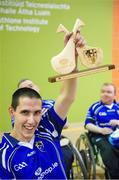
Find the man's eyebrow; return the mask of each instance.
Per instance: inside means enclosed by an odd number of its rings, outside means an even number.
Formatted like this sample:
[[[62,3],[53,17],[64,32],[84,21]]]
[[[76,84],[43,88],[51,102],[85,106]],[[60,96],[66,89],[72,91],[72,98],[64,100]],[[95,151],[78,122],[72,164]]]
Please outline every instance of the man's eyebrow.
[[[37,112],[41,113],[42,111],[42,109],[34,111]]]
[[[21,113],[30,112],[30,110],[25,109],[20,111]]]
[[[30,110],[24,109],[26,110],[22,110],[19,112],[23,113],[30,112]],[[36,110],[35,113],[38,112],[40,112],[41,114],[42,109],[38,109],[40,110]]]

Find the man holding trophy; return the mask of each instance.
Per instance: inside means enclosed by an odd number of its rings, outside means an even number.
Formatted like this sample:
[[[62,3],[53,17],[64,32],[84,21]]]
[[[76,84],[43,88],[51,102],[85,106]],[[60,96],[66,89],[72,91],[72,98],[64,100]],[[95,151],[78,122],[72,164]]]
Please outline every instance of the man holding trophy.
[[[47,116],[44,117],[44,124],[37,131],[37,127],[41,118],[41,114],[42,100],[41,96],[34,90],[30,88],[22,88],[15,91],[12,97],[11,109],[9,107],[9,112],[11,116],[15,119],[13,130],[9,133],[5,133],[3,136],[2,141],[0,145],[0,179],[14,179],[12,178],[20,179],[44,179],[42,178],[51,179],[66,179],[66,177],[62,161],[62,156],[59,141],[61,132],[63,127],[66,122],[65,118],[66,118],[68,111],[76,96],[77,86],[77,80],[78,79],[74,78],[69,80],[64,81],[63,86],[57,99],[56,100],[54,107],[47,111]],[[75,47],[84,46],[84,39],[81,37],[79,32],[77,32],[74,41]],[[50,128],[51,124],[54,124],[55,131],[52,133]],[[65,44],[70,39],[70,35],[65,36]]]
[[[78,19],[77,19],[73,29],[73,33],[69,33],[63,26],[60,26],[60,30],[66,33],[64,41],[65,43],[65,47],[62,53],[55,57],[51,61],[53,69],[60,74],[67,75],[66,80],[63,76],[63,84],[60,92],[57,98],[53,107],[48,110],[42,118],[42,126],[38,128],[39,123],[41,119],[42,105],[42,99],[39,93],[33,89],[29,88],[22,88],[17,90],[13,93],[12,98],[11,106],[9,109],[10,116],[14,118],[14,126],[11,132],[3,135],[2,141],[0,145],[0,179],[39,179],[67,179],[64,169],[60,144],[60,137],[63,127],[66,122],[66,118],[70,108],[76,97],[77,87],[77,60],[78,56],[82,50],[81,48],[85,46],[85,41],[80,35],[80,27],[84,24]],[[102,52],[103,51],[91,48],[92,49],[88,48],[88,52],[83,50],[84,55],[84,59],[88,59],[90,63],[97,65],[102,57]],[[51,125],[55,128],[53,130]]]

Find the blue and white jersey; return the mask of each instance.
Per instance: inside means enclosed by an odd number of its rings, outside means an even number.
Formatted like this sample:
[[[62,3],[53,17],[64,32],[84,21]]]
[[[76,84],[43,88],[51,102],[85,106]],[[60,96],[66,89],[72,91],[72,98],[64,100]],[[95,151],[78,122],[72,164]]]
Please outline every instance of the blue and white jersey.
[[[53,107],[47,111],[42,118],[41,122],[33,137],[29,143],[21,142],[20,142],[11,136],[7,133],[5,133],[2,139],[2,141],[0,145],[0,179],[37,179],[39,180],[44,179],[66,179],[66,177],[63,165],[61,159],[62,159],[61,150],[59,144],[60,137],[61,133],[63,127],[66,122],[66,120],[63,121],[55,112]]]
[[[115,130],[115,127],[110,126],[109,121],[110,123],[110,120],[114,119],[119,120],[119,105],[115,100],[113,103],[111,107],[110,107],[106,105],[100,101],[95,103],[89,108],[85,122],[85,126],[86,125],[89,123],[91,123],[99,127],[107,127],[112,129]]]
[[[52,107],[54,105],[55,101],[53,100],[42,100],[42,108],[44,108],[48,109]]]

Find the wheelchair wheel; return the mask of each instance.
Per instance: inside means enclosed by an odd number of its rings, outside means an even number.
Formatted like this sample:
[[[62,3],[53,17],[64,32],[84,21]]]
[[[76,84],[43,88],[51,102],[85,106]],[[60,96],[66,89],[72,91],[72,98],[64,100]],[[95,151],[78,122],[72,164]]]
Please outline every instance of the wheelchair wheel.
[[[81,155],[75,146],[75,145],[70,144],[70,146],[74,156],[74,160],[72,165],[71,174],[71,179],[87,179],[88,178],[87,175],[87,171],[85,167],[85,164],[84,163]]]
[[[95,164],[96,160],[95,162],[96,157],[94,153],[94,151],[89,140],[87,133],[83,134],[81,134],[81,136],[77,139],[76,146],[78,150],[82,156],[84,162],[87,170],[87,175],[88,179],[96,179],[96,162]]]
[[[87,179],[87,171],[85,167],[85,164],[84,163],[81,155],[75,146],[75,145],[72,144],[70,140],[66,137],[64,137],[62,138],[61,147],[63,146],[67,146],[69,149],[71,153],[72,151],[73,156],[73,160],[72,165],[70,171],[70,175],[69,179]]]

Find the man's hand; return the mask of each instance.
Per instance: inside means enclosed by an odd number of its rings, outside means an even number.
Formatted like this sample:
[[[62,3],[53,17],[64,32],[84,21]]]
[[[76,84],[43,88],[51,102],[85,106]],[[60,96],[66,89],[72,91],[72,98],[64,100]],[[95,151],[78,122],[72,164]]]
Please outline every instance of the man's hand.
[[[85,39],[81,36],[79,31],[78,30],[75,36],[73,42],[74,40],[75,46],[75,56],[77,60],[78,54],[76,48],[79,48],[80,46],[80,48],[85,46],[86,44],[86,43]],[[67,43],[73,34],[74,33],[68,33],[70,34],[66,34],[64,38],[64,45],[65,47]]]
[[[101,128],[99,129],[99,133],[104,134],[102,135],[107,135],[112,133],[114,131],[110,128],[104,127],[106,128]]]
[[[111,120],[109,124],[112,126],[119,126],[119,120],[114,119],[112,120]]]

